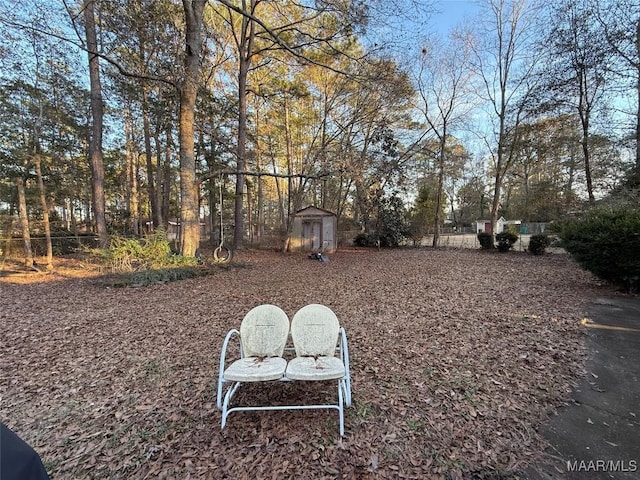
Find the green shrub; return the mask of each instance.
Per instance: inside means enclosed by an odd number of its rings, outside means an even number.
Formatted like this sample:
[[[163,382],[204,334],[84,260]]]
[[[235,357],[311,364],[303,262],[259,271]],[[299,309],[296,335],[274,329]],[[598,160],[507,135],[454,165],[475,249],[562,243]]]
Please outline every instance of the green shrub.
[[[379,244],[379,237],[374,234],[369,234],[362,232],[357,235],[354,239],[353,243],[357,246],[362,247],[377,247]]]
[[[159,228],[154,234],[146,236],[143,242],[143,255],[145,260],[153,267],[163,267],[167,265],[167,260],[170,260],[171,254],[171,247],[163,228]]]
[[[511,249],[518,239],[518,235],[511,231],[504,231],[496,235],[497,247],[500,252],[506,252]]]
[[[377,217],[374,222],[367,223],[367,233],[363,232],[358,234],[353,241],[354,245],[362,247],[398,247],[410,234],[410,223],[408,219],[408,214],[404,206],[403,200],[399,197],[397,193],[393,193],[390,197],[380,199],[377,211]]]
[[[489,232],[480,232],[476,235],[479,241],[481,249],[486,250],[492,249],[493,247],[493,241],[492,234]]]
[[[528,247],[528,251],[534,255],[543,255],[551,242],[550,238],[544,234],[536,234],[531,236]]]
[[[156,233],[147,236],[143,239],[119,237],[112,237],[109,249],[97,251],[98,255],[102,257],[107,266],[114,272],[132,272],[177,267],[192,267],[198,265],[198,259],[194,257],[184,257],[172,254],[170,244],[163,229],[159,229]]]
[[[377,237],[381,247],[398,247],[410,234],[410,225],[403,200],[395,193],[388,197],[381,200],[378,212],[377,227]]]
[[[127,238],[115,236],[111,238],[109,248],[103,252],[107,265],[111,267],[113,271],[134,271],[145,267],[143,264],[143,251],[142,244],[135,238]]]
[[[640,290],[640,209],[636,205],[601,206],[591,210],[581,218],[563,223],[560,227],[559,235],[567,252],[582,266],[597,276],[614,284],[629,292],[634,292]]]

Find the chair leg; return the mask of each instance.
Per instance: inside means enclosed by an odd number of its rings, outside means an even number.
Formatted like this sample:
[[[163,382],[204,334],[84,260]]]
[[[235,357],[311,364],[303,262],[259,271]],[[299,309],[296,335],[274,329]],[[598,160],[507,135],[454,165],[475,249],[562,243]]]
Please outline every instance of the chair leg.
[[[343,437],[344,435],[344,415],[343,394],[341,384],[341,380],[338,383],[338,399],[339,421],[339,428],[340,436]]]
[[[233,396],[242,383],[239,382],[235,382],[227,389],[222,406],[221,429],[225,427],[228,415],[228,411],[229,405]]]
[[[337,384],[338,402],[337,408],[339,416],[339,433],[342,438],[344,435],[344,405],[350,406],[351,402],[351,397],[350,386],[344,378],[338,380]],[[229,414],[230,405],[233,397],[242,384],[241,382],[233,382],[226,391],[221,406],[222,415],[221,416],[221,429],[225,428]],[[326,408],[326,406],[312,406],[308,407],[289,407],[293,409],[300,408]],[[261,409],[287,409],[287,407],[282,408],[274,407],[261,407]],[[239,408],[237,409],[241,410],[244,408]]]
[[[340,379],[340,384],[344,394],[344,402],[346,407],[350,407],[352,402],[351,399],[351,395],[350,384],[348,379]]]
[[[222,397],[223,387],[223,383],[222,373],[219,374],[217,389],[216,402],[217,406],[216,404],[218,410],[222,410],[222,403],[223,395]]]

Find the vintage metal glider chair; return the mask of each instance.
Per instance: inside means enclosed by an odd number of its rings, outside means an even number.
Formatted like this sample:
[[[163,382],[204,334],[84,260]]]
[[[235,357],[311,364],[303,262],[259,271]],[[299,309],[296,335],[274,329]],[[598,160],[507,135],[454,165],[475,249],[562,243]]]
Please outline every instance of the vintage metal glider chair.
[[[220,359],[217,393],[217,406],[222,412],[221,424],[224,429],[228,415],[234,411],[271,409],[271,407],[241,406],[229,408],[230,403],[234,395],[242,383],[281,380],[284,376],[287,364],[286,360],[282,356],[288,339],[290,323],[287,314],[281,309],[274,305],[264,304],[254,308],[247,313],[241,322],[240,331],[233,329],[228,332],[223,343]],[[226,357],[229,343],[234,336],[240,336],[240,359],[236,360],[225,368],[227,361]],[[224,384],[230,384],[226,390],[223,397]]]
[[[334,312],[324,305],[312,304],[304,307],[295,314],[291,324],[291,336],[296,356],[288,362],[282,357],[288,337],[289,322],[285,312],[273,305],[263,305],[253,308],[243,320],[239,331],[231,329],[224,340],[220,359],[217,398],[217,406],[222,412],[221,427],[225,427],[228,415],[236,411],[324,409],[338,409],[340,436],[344,435],[344,407],[351,405],[351,391],[347,337]],[[233,396],[244,382],[274,381],[331,381],[337,384],[337,403],[308,405],[230,406]],[[240,337],[240,358],[226,367],[228,343],[236,335]],[[223,394],[225,383],[230,385]]]

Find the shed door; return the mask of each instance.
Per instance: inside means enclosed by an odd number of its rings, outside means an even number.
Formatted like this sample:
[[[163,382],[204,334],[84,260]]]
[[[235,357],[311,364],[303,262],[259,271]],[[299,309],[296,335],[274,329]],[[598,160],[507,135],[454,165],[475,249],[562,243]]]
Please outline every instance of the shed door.
[[[490,232],[492,231],[491,226],[491,222],[487,222],[486,221],[484,229],[485,228],[484,232],[485,231],[486,232]]]
[[[323,219],[322,244],[322,248],[331,251],[334,249],[334,223],[332,217],[327,217]]]
[[[307,222],[303,222],[303,226],[304,248],[308,250],[318,250],[321,246],[321,237],[322,223],[319,221],[311,221]]]

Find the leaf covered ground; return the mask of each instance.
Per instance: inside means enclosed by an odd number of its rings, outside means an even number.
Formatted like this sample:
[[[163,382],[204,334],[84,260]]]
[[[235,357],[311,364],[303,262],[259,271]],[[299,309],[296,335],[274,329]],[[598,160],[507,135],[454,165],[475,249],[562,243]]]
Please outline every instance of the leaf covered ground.
[[[140,288],[110,288],[96,277],[80,278],[59,267],[57,275],[35,276],[35,281],[0,279],[0,419],[36,449],[53,479],[93,478],[124,479],[267,479],[508,478],[538,459],[545,445],[535,430],[568,396],[573,382],[582,372],[584,331],[580,327],[589,299],[604,288],[565,255],[531,256],[516,252],[501,254],[470,250],[405,249],[384,251],[352,250],[332,254],[328,263],[311,260],[304,255],[249,251],[238,253],[236,263],[209,276]],[[262,303],[275,303],[291,316],[308,303],[323,303],[333,309],[348,333],[354,405],[346,411],[344,439],[338,436],[337,414],[332,411],[289,411],[231,414],[227,428],[221,432],[215,389],[221,343],[228,329],[237,327],[248,309]],[[332,386],[279,382],[247,387],[238,398],[247,402],[302,402],[336,394]]]

